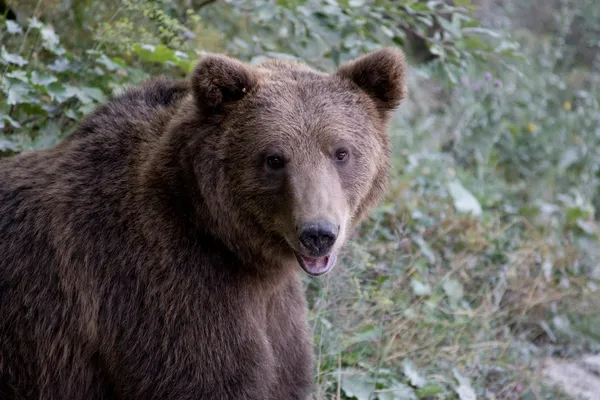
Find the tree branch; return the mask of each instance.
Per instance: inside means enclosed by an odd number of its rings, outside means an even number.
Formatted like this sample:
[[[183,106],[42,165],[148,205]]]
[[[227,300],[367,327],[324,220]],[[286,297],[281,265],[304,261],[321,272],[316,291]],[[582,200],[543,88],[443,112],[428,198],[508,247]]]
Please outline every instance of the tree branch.
[[[197,6],[197,9],[200,9],[206,6],[216,2],[218,0],[205,0]]]

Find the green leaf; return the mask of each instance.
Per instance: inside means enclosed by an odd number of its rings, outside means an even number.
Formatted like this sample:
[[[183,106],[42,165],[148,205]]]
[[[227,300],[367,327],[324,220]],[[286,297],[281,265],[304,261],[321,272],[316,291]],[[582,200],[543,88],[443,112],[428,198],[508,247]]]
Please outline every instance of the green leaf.
[[[418,280],[412,278],[411,283],[411,287],[415,295],[420,296],[420,297],[425,296],[431,294],[432,290],[430,285],[428,283],[424,283]]]
[[[464,291],[463,286],[460,282],[454,279],[450,278],[445,280],[442,286],[444,291],[449,298],[453,301],[458,301],[462,299],[464,295]]]
[[[371,378],[369,377],[367,373],[358,373],[355,372],[342,376],[341,387],[343,391],[348,397],[357,399],[358,400],[369,400],[375,388],[375,384]]]
[[[19,66],[23,66],[28,64],[28,61],[24,59],[24,58],[17,54],[14,54],[8,53],[4,45],[0,50],[0,60],[1,60],[3,64],[14,64]]]
[[[6,77],[11,78],[13,78],[25,83],[29,83],[29,79],[27,75],[26,71],[20,70],[14,70],[9,73],[6,74]]]
[[[598,233],[599,232],[599,228],[597,222],[592,220],[584,220],[581,219],[577,220],[576,225],[578,227],[584,232],[589,235],[594,235]]]
[[[96,59],[96,62],[102,65],[109,71],[115,71],[123,68],[120,64],[111,59],[104,54],[101,55],[101,56]]]
[[[60,137],[61,132],[59,124],[55,121],[49,121],[40,131],[39,135],[36,136],[32,143],[31,147],[35,150],[48,148],[58,144]]]
[[[21,125],[7,114],[0,114],[0,130],[4,129],[6,125],[6,121],[7,122],[14,128],[20,128]]]
[[[503,36],[499,32],[494,30],[480,27],[471,27],[467,28],[463,28],[463,32],[465,33],[469,33],[484,34],[494,38],[500,38]]]
[[[578,147],[573,147],[566,149],[562,155],[561,159],[559,163],[559,167],[561,170],[565,170],[581,162],[584,158],[584,152]]]
[[[70,62],[68,59],[64,58],[60,58],[55,60],[53,64],[49,65],[48,68],[49,69],[56,72],[64,72],[68,70],[70,66]]]
[[[590,218],[593,214],[593,209],[587,207],[581,206],[573,206],[571,207],[567,207],[565,211],[565,215],[566,219],[569,224],[575,224],[578,220],[582,219],[586,219]]]
[[[350,337],[346,339],[341,342],[341,348],[345,349],[358,343],[366,342],[370,342],[374,340],[379,340],[382,336],[382,329],[380,326],[376,327],[369,325],[367,327],[363,328],[358,332]]]
[[[58,103],[62,103],[71,97],[67,92],[66,88],[62,83],[58,82],[54,82],[46,86],[46,91],[50,97],[53,101],[57,101]]]
[[[472,214],[476,216],[481,215],[482,211],[481,205],[477,199],[458,181],[453,181],[448,183],[448,187],[449,193],[453,200],[456,210],[461,213]]]
[[[76,86],[70,85],[65,85],[66,93],[67,97],[72,98],[72,97],[76,97],[81,103],[86,104],[92,102],[92,99],[80,88]]]
[[[353,336],[356,338],[356,342],[377,340],[381,338],[383,332],[381,326],[374,326],[370,325],[358,332]]]
[[[95,109],[95,104],[90,102],[91,103],[84,104],[80,107],[79,107],[78,111],[81,115],[85,115],[91,112]]]
[[[418,2],[410,5],[410,8],[415,11],[420,12],[428,12],[430,11],[432,6],[431,7],[430,2]]]
[[[163,64],[173,64],[181,68],[187,72],[190,72],[196,63],[190,60],[188,55],[180,51],[174,51],[168,47],[161,44],[157,46],[146,44],[137,44],[133,46],[134,52],[140,56],[143,59],[150,62],[157,62]]]
[[[101,90],[97,88],[84,86],[80,87],[71,85],[63,85],[57,82],[53,82],[47,86],[47,91],[51,98],[61,103],[70,98],[76,98],[85,105],[94,103],[95,102],[101,102],[106,100],[106,96]]]
[[[418,372],[411,360],[405,359],[403,362],[403,373],[409,380],[412,385],[418,387],[423,387],[427,382],[425,378]]]
[[[422,236],[418,235],[411,235],[411,239],[418,245],[421,252],[429,264],[433,265],[436,261],[436,257],[431,247],[425,240]]]
[[[162,44],[157,46],[146,44],[136,44],[133,48],[136,53],[146,61],[164,63],[168,61],[176,61],[176,58],[174,52],[166,46]]]
[[[48,27],[44,27],[40,29],[40,34],[42,38],[43,47],[55,54],[60,55],[65,54],[65,49],[60,46],[60,42],[59,38],[54,31],[54,30]]]
[[[394,382],[390,387],[376,392],[378,400],[415,400],[416,398],[414,389],[407,385],[399,382]]]
[[[19,146],[15,143],[9,140],[0,137],[0,154],[4,153],[9,155],[11,154],[18,153],[20,150]]]
[[[7,32],[10,34],[21,34],[24,32],[23,31],[21,27],[17,22],[11,20],[7,20],[5,21],[7,28]]]
[[[456,37],[460,37],[461,35],[459,29],[459,27],[454,23],[442,17],[441,17],[437,19],[438,23],[442,26],[443,29],[452,34],[452,36]],[[453,14],[453,16],[455,15],[457,14]]]
[[[17,82],[12,82],[5,91],[7,96],[6,103],[10,105],[14,105],[22,103],[25,103],[29,101],[29,95],[31,87],[28,85]]]
[[[79,118],[79,117],[73,109],[69,109],[64,113],[66,114],[64,115],[73,120],[78,120]]]
[[[478,400],[475,392],[471,385],[470,380],[466,377],[464,377],[456,367],[453,370],[454,375],[460,385],[454,389],[458,395],[460,400]]]
[[[420,399],[431,397],[433,397],[438,394],[443,392],[444,391],[439,385],[432,383],[428,384],[421,388],[417,389],[416,394]]]
[[[352,7],[362,7],[365,5],[365,1],[363,0],[350,0],[348,3],[349,6]]]
[[[35,71],[33,71],[31,77],[31,83],[34,85],[42,86],[46,86],[58,80],[54,75],[47,73],[43,72],[39,73]]]
[[[434,23],[434,20],[432,16],[430,15],[418,15],[416,18],[416,19],[424,24],[429,27],[433,27]]]
[[[430,52],[434,55],[436,55],[443,58],[443,57],[445,54],[444,48],[437,44],[430,44],[429,47]]]
[[[79,89],[88,97],[88,98],[96,101],[97,102],[102,102],[106,101],[106,97],[104,93],[101,89],[93,87],[84,86]]]
[[[43,27],[43,25],[34,15],[29,21],[29,26],[34,29],[39,29]]]
[[[395,37],[395,33],[389,28],[383,25],[381,27],[382,32],[387,36],[390,38],[394,38]]]
[[[276,14],[276,8],[271,5],[267,4],[259,9],[258,11],[257,9],[257,15],[259,19],[263,22],[267,22],[271,20]]]
[[[183,70],[189,73],[190,72],[194,69],[195,63],[189,60],[185,60],[179,59],[173,63],[175,63],[175,64]]]

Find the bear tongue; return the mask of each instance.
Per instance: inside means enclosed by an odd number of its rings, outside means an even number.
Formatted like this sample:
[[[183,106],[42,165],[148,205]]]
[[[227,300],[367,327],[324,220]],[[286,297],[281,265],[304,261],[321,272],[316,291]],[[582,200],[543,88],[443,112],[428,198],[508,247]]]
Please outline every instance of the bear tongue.
[[[309,274],[314,276],[318,276],[323,274],[329,271],[333,265],[336,258],[335,254],[331,254],[333,255],[316,258],[302,255],[298,255],[298,260],[302,268]]]

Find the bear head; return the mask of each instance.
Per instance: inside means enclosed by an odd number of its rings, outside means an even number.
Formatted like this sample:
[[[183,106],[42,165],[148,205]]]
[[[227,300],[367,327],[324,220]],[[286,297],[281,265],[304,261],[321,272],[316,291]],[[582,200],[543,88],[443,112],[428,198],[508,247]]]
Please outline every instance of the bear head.
[[[296,260],[307,273],[317,276],[326,273],[334,265],[337,254],[350,232],[381,199],[387,185],[390,147],[386,127],[392,113],[406,95],[406,67],[403,52],[389,48],[373,52],[341,66],[331,74],[316,71],[302,64],[288,61],[272,60],[254,66],[219,54],[202,57],[191,76],[192,98],[171,128],[172,135],[186,135],[186,153],[191,157],[203,201],[201,213],[210,215],[203,223],[236,252],[247,256],[260,255],[267,261]]]

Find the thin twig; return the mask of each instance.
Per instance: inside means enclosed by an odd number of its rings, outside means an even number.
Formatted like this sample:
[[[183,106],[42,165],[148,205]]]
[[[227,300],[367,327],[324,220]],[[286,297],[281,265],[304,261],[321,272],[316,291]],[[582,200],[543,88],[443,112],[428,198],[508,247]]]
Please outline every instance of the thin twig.
[[[31,25],[30,20],[28,26],[28,27],[25,32],[23,38],[21,45],[19,49],[19,53],[20,55],[23,51],[26,43],[27,36],[31,30]],[[38,9],[41,4],[42,0],[38,0],[33,12],[33,16],[37,18]]]
[[[206,6],[216,2],[218,0],[205,0],[204,2],[200,3],[197,7],[197,9],[200,9]]]
[[[338,374],[336,400],[341,400],[341,374],[342,376],[341,369],[341,351],[338,355]]]

